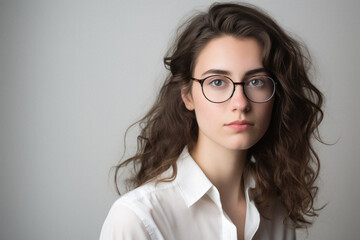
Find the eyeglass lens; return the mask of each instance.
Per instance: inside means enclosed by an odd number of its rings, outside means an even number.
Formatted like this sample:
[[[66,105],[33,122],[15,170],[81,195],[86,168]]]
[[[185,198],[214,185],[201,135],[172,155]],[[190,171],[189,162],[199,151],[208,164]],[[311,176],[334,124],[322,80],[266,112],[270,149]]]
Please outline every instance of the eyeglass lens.
[[[203,92],[205,96],[209,101],[218,103],[226,101],[231,98],[234,92],[235,88],[234,82],[225,76],[215,75],[204,79],[202,86]],[[275,90],[275,86],[274,82],[270,77],[266,76],[254,76],[244,81],[243,89],[246,96],[250,101],[255,102],[265,102],[271,99],[273,95]]]

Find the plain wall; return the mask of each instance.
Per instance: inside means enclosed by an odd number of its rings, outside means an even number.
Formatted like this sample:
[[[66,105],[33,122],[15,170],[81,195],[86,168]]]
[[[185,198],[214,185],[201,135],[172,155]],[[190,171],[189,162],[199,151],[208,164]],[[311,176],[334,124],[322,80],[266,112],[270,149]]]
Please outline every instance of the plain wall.
[[[123,136],[127,127],[144,114],[151,104],[167,72],[163,66],[162,59],[181,20],[196,10],[204,10],[213,1],[201,0],[154,1],[76,0],[52,1],[0,0],[0,240],[25,239],[29,240],[50,239],[98,239],[101,227],[111,205],[117,197],[109,170],[120,159],[123,149]],[[316,74],[316,84],[323,91],[326,98],[324,123],[320,126],[324,141],[337,143],[331,146],[316,144],[322,164],[319,182],[320,188],[318,204],[328,203],[307,235],[299,231],[299,239],[354,239],[360,236],[358,204],[360,200],[359,122],[360,83],[359,79],[360,1],[319,1],[256,0],[252,2],[270,13],[284,28],[300,37],[307,45],[312,53]],[[129,151],[134,150],[136,133],[130,133],[128,140]]]

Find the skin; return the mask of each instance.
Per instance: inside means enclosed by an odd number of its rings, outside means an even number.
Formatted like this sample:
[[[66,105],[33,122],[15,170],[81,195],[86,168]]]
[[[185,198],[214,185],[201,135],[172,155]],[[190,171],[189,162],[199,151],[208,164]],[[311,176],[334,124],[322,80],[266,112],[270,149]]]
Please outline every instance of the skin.
[[[224,210],[236,226],[238,233],[238,239],[243,239],[246,213],[246,203],[243,184],[243,170],[246,159],[247,150],[259,141],[265,133],[270,123],[274,99],[264,103],[255,103],[248,101],[243,92],[241,86],[237,86],[232,98],[223,103],[211,103],[204,97],[199,83],[194,82],[190,93],[186,94],[182,90],[182,98],[188,110],[194,110],[199,128],[198,140],[191,154],[194,159],[212,183],[216,186],[219,191],[222,204]],[[234,82],[242,82],[249,71],[256,69],[263,68],[262,59],[262,49],[258,42],[250,38],[237,38],[225,35],[211,40],[200,53],[197,59],[193,74],[195,78],[202,79],[213,74],[213,69],[224,71]],[[246,120],[251,123],[246,130],[236,130],[227,125],[236,120]]]

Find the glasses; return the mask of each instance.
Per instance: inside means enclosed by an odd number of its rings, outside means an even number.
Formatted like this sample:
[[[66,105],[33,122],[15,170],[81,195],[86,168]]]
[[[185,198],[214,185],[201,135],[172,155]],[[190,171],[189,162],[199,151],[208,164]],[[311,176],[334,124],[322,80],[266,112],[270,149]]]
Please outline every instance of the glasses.
[[[203,94],[208,101],[215,103],[222,103],[230,99],[234,95],[236,85],[242,85],[244,94],[249,101],[256,103],[263,103],[268,101],[274,96],[275,92],[275,87],[276,83],[271,77],[264,75],[253,76],[249,78],[242,82],[233,82],[229,77],[220,75],[212,75],[202,79],[190,78],[193,80],[199,82],[202,88]]]

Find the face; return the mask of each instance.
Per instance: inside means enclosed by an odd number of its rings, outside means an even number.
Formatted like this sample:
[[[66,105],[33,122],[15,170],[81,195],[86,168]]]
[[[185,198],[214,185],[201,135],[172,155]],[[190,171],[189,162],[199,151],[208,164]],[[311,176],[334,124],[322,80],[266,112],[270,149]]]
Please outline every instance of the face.
[[[241,85],[236,85],[235,91],[232,97],[228,101],[221,103],[213,103],[207,100],[203,95],[200,83],[194,81],[190,93],[185,94],[183,90],[182,98],[188,110],[194,110],[199,128],[198,144],[204,145],[210,147],[219,147],[231,150],[247,150],[260,140],[269,126],[274,99],[264,103],[254,103],[249,101],[245,96]],[[223,36],[214,39],[209,42],[200,53],[196,62],[193,74],[193,78],[202,79],[208,76],[221,73],[230,78],[235,82],[242,82],[245,78],[254,75],[254,70],[261,71],[255,74],[265,74],[262,63],[262,49],[258,42],[250,38],[243,38],[241,39],[230,36]]]

